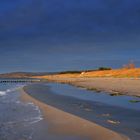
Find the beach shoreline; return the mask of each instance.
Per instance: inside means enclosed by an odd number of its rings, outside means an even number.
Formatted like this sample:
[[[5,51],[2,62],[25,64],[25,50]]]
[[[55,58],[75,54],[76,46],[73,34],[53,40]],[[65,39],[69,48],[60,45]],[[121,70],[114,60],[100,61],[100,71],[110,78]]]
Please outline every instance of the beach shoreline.
[[[88,138],[92,140],[92,139],[97,140],[102,140],[106,139],[111,140],[128,140],[128,138],[117,133],[113,131],[98,125],[94,123],[81,118],[56,108],[39,101],[36,99],[32,97],[26,92],[25,92],[23,88],[22,91],[21,100],[29,102],[32,102],[38,106],[41,110],[43,114],[44,120],[45,118],[48,122],[48,126],[49,126],[48,130],[50,133],[54,133],[56,135],[69,135]]]
[[[87,89],[88,90],[92,90],[98,92],[102,91],[108,94],[111,94],[115,96],[119,95],[123,95],[134,96],[140,97],[140,79],[138,78],[115,78],[111,77],[107,78],[107,77],[94,78],[78,77],[73,78],[69,77],[58,77],[54,75],[54,76],[41,77],[43,78],[41,79],[45,79],[51,82],[56,82],[64,84],[68,84],[74,86]]]

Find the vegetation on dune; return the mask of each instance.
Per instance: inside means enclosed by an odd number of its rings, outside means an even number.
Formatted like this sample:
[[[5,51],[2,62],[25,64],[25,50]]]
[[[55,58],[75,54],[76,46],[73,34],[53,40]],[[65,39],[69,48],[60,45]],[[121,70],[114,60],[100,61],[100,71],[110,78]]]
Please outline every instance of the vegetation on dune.
[[[58,74],[69,74],[67,73],[72,74],[80,74],[82,72],[80,71],[61,71],[63,72],[58,72]]]
[[[113,68],[107,67],[99,67],[98,69],[94,69],[84,70],[75,71],[77,70],[67,71],[57,72],[57,74],[81,74],[83,72],[90,72],[97,71],[102,70],[100,71],[105,70],[111,70]]]
[[[133,61],[130,61],[128,64],[124,65],[123,66],[124,69],[134,69],[135,67],[135,65]]]
[[[92,77],[108,77],[121,78],[125,78],[140,77],[140,69],[135,68],[135,65],[133,61],[130,61],[129,63],[123,66],[123,68],[119,69],[114,69],[114,70],[110,67],[99,67],[98,69],[94,69],[77,71],[73,70],[75,71],[69,71],[59,72],[55,75],[53,76],[57,76],[56,75],[58,76],[61,75],[63,77],[89,77],[89,78]]]
[[[99,69],[99,71],[106,70],[112,70],[112,68],[108,67],[99,67],[98,71]]]
[[[70,71],[56,72],[58,73],[53,75],[57,75],[61,74],[61,76],[69,76],[67,77],[76,76],[80,76],[78,75],[85,77],[116,77],[121,78],[126,77],[130,78],[128,77],[139,77],[140,75],[140,69],[136,69],[135,66],[134,62],[132,61],[129,62],[129,63],[123,66],[123,68],[114,70],[110,67],[100,67],[97,69],[82,70],[76,71],[77,70]],[[71,74],[76,74],[74,75]]]
[[[40,73],[18,72],[2,74],[0,74],[1,79],[2,78],[15,78],[13,77],[20,78],[27,78],[31,77],[36,78],[41,78],[46,79],[50,77],[51,78],[57,78],[55,77],[62,78],[70,78],[83,77],[87,78],[98,77],[106,77],[123,78],[140,78],[140,68],[135,68],[135,64],[131,61],[129,63],[123,66],[123,68],[119,69],[113,69],[110,67],[100,67],[97,69],[81,70],[64,71],[60,72],[50,73]]]
[[[106,70],[108,69],[104,70],[100,70],[84,71],[70,71],[62,72],[54,74],[47,75],[41,76],[37,76],[40,78],[54,78],[52,77],[56,78],[58,77],[59,78],[80,78],[78,77],[85,78],[83,77],[87,78],[106,77],[121,78],[140,78],[140,68],[127,69],[121,68],[123,69],[116,69]]]

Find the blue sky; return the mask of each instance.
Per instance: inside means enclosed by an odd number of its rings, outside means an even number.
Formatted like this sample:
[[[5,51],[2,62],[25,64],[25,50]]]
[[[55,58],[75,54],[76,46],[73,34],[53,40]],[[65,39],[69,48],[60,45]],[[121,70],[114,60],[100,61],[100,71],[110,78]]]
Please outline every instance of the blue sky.
[[[96,68],[100,66],[108,66],[116,68],[120,67],[130,60],[134,60],[137,66],[140,66],[140,58],[139,54],[140,50],[140,12],[140,0],[90,0],[40,0],[6,0],[4,1],[0,1],[0,53],[1,51],[0,62],[1,67],[0,72],[21,71],[54,71]]]

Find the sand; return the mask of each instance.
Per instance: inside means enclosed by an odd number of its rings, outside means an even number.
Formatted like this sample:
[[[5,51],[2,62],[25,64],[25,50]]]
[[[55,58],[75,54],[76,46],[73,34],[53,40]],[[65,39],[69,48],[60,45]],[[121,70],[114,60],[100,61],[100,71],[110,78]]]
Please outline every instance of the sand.
[[[39,106],[48,124],[48,129],[49,133],[57,135],[70,136],[76,136],[84,138],[88,138],[92,140],[126,140],[130,139],[113,131],[98,125],[94,123],[81,118],[71,114],[58,109],[41,102],[33,98],[22,90],[22,100],[29,102],[29,101],[32,102],[38,106]]]
[[[78,87],[82,87],[88,89],[101,91],[105,91],[107,93],[119,93],[132,96],[139,96],[140,98],[140,79],[138,78],[107,78],[103,77],[105,78],[77,78],[64,78],[58,77],[52,76],[54,77],[49,77],[47,78],[50,82],[51,81],[63,83],[70,84]]]

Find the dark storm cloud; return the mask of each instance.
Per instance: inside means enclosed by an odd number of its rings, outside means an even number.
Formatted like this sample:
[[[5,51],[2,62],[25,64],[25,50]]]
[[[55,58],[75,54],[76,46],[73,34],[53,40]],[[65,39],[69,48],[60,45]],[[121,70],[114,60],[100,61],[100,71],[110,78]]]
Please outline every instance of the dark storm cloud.
[[[5,11],[1,11],[0,23],[0,27],[1,35],[7,37],[10,35],[20,36],[25,35],[45,35],[58,38],[58,34],[61,37],[67,37],[75,36],[82,37],[89,36],[94,38],[95,35],[99,37],[109,35],[107,36],[112,36],[112,34],[118,35],[120,33],[124,33],[139,32],[140,26],[139,28],[140,20],[140,1],[136,0],[95,0],[60,0],[62,1],[54,0],[26,0],[22,1],[22,0],[17,1],[17,0],[11,2],[9,0],[2,3],[1,1],[1,6],[5,7]]]
[[[140,0],[5,0],[0,2],[0,64],[2,67],[0,71],[16,71],[20,70],[37,71],[51,71],[81,69],[87,69],[105,65],[106,66],[119,67],[130,60],[134,59],[140,65],[140,58],[139,53],[140,49],[139,45],[140,43],[139,39],[140,35]]]

